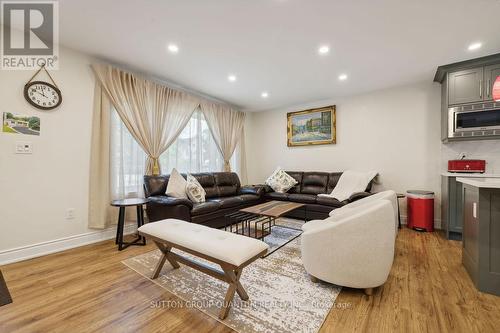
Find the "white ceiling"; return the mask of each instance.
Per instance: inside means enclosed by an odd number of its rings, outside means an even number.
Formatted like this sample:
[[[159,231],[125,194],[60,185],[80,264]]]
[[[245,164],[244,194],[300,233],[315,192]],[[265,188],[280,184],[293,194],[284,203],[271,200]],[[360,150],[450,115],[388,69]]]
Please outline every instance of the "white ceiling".
[[[60,0],[60,32],[61,44],[129,66],[179,85],[214,97],[252,111],[263,110],[355,94],[423,80],[432,81],[436,66],[500,52],[500,1],[496,0],[158,0]],[[175,42],[181,49],[175,56],[165,50],[169,42]],[[323,44],[328,44],[332,51],[326,56],[319,56],[316,49]],[[482,42],[484,47],[474,52],[467,51],[468,44],[476,41]],[[235,83],[228,82],[227,77],[230,72],[236,74],[238,79]],[[343,72],[350,77],[341,83],[337,78]],[[269,99],[260,98],[261,91],[269,91]]]

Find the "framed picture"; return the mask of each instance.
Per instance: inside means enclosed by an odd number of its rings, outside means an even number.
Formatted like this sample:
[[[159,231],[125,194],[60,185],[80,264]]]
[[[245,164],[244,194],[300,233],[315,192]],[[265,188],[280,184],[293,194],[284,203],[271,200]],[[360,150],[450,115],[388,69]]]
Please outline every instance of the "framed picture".
[[[29,135],[33,135],[40,136],[40,117],[26,115],[14,114],[10,112],[3,112],[3,127],[2,131],[6,133],[20,134]]]
[[[296,146],[332,144],[336,144],[336,107],[335,105],[325,107],[295,112],[287,113],[287,142],[289,147]]]

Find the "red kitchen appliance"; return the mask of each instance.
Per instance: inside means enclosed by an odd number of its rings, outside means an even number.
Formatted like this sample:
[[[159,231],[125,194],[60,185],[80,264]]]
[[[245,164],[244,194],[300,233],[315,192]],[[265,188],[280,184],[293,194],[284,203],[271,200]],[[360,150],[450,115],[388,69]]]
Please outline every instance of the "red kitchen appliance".
[[[467,173],[485,173],[486,160],[467,160],[463,159],[461,160],[448,160],[448,172]]]
[[[496,80],[495,81],[493,86],[492,91],[493,100],[497,102],[500,102],[500,76],[497,76]]]
[[[407,223],[407,227],[418,231],[423,231],[432,232],[434,229],[434,192],[429,191],[409,190],[406,195],[407,199],[407,215],[408,219]]]

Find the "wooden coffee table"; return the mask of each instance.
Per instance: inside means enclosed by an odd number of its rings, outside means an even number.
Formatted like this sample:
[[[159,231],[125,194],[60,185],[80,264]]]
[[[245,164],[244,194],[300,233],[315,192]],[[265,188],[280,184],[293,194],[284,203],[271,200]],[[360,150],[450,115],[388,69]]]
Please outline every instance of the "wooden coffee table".
[[[276,223],[276,219],[291,211],[305,206],[306,204],[282,201],[270,201],[261,204],[245,208],[233,213],[226,215],[225,230],[258,239],[262,239],[271,233],[271,229]]]

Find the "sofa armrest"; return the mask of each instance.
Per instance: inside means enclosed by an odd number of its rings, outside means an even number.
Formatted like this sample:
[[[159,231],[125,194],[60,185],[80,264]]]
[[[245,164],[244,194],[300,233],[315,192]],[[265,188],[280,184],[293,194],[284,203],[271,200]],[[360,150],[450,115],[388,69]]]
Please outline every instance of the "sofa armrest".
[[[356,201],[372,195],[372,193],[366,192],[356,192],[351,195],[347,201],[349,203],[354,202]]]
[[[190,200],[177,198],[172,197],[164,195],[159,195],[155,196],[152,196],[147,199],[151,200],[146,204],[146,210],[149,222],[159,221],[170,218],[180,219],[186,221],[191,221],[191,211],[193,204]]]
[[[150,200],[148,204],[152,204],[166,206],[173,206],[182,205],[187,206],[190,210],[193,206],[193,202],[188,199],[171,197],[172,196],[154,196],[147,198]]]
[[[251,194],[258,195],[259,197],[263,195],[265,192],[264,185],[249,185],[241,187],[239,193],[242,194]]]

